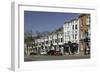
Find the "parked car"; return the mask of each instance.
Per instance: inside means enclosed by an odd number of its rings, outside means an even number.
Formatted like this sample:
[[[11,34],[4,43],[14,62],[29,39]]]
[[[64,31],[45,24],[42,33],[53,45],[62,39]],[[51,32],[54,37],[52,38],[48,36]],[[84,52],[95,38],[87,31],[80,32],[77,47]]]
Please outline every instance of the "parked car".
[[[37,55],[37,53],[33,52],[31,52],[30,55]]]
[[[47,52],[46,51],[42,51],[41,50],[40,55],[47,55]]]
[[[64,51],[65,53],[69,53],[69,45],[70,44],[66,43],[64,45]]]
[[[70,56],[71,53],[74,54],[78,52],[78,44],[77,43],[73,43],[69,42],[69,43],[64,44],[64,51],[68,53],[69,53]]]
[[[78,49],[78,44],[76,43],[72,43],[70,47],[72,49],[70,49],[73,54],[75,54],[76,51],[77,53]]]
[[[62,53],[59,51],[55,51],[54,55],[57,56],[62,56]]]
[[[54,50],[50,50],[50,51],[46,53],[49,55],[54,55],[55,50],[54,52]]]
[[[51,50],[46,54],[53,56],[61,56],[63,54],[59,51]]]

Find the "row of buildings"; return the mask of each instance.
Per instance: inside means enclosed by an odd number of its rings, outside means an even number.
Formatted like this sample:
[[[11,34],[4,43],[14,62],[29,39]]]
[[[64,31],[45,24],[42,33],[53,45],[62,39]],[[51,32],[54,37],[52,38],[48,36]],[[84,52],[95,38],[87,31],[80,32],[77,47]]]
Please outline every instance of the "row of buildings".
[[[72,43],[77,43],[79,45],[78,48],[78,54],[81,50],[82,51],[87,48],[90,49],[90,40],[89,42],[90,38],[90,14],[80,14],[79,17],[71,20],[66,20],[63,25],[63,26],[59,28],[54,30],[54,31],[49,32],[34,36],[33,38],[32,36],[33,40],[31,43],[33,45],[26,47],[27,45],[27,43],[25,43],[25,53],[29,55],[31,52],[35,52],[39,53],[44,50],[47,51],[52,50],[61,51],[63,54],[64,50],[64,47],[62,46],[70,41]]]

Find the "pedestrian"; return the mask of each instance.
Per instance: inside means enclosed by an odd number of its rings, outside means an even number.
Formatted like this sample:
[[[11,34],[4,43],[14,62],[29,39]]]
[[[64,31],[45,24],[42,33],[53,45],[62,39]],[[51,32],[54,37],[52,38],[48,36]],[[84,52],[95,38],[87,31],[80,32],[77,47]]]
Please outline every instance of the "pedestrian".
[[[61,53],[64,54],[64,49],[65,48],[61,47]]]
[[[70,56],[71,50],[71,41],[68,41],[68,52]]]
[[[88,45],[87,50],[88,54],[90,54],[90,47]]]
[[[87,55],[87,52],[86,54],[87,50],[86,46],[85,45],[84,51],[84,55]]]

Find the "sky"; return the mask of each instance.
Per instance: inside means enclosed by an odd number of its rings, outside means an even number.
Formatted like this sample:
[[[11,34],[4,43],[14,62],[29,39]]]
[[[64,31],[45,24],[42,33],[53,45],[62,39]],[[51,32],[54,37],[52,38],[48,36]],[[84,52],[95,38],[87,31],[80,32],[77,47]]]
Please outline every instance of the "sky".
[[[79,15],[79,13],[68,13],[54,12],[41,12],[37,11],[39,12],[35,11],[24,11],[24,32],[27,32],[32,31],[33,33],[38,32],[52,31],[58,28],[63,26],[64,22],[64,21],[74,19],[72,18],[77,18]]]

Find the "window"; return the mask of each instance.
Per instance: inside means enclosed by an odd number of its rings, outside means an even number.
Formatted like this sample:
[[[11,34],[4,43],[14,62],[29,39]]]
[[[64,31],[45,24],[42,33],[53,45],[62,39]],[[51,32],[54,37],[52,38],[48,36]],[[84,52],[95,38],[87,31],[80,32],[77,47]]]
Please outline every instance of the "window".
[[[77,33],[77,31],[74,32]]]
[[[55,39],[55,43],[57,43],[57,39]]]
[[[58,42],[60,42],[60,38],[58,38]]]
[[[55,39],[53,39],[53,43],[55,43]]]
[[[73,35],[73,40],[74,38],[74,33]]]
[[[46,41],[46,44],[48,44],[48,41]]]
[[[61,42],[63,42],[63,38],[61,38]]]
[[[74,24],[72,27],[73,31],[74,29]]]
[[[44,42],[42,42],[42,45],[44,45]]]
[[[52,44],[52,40],[50,40],[51,45]]]
[[[75,39],[77,39],[77,34],[75,34]]]
[[[75,25],[75,29],[77,29],[77,25]]]

